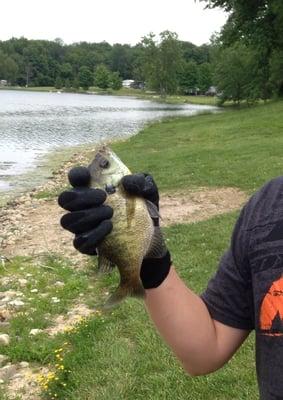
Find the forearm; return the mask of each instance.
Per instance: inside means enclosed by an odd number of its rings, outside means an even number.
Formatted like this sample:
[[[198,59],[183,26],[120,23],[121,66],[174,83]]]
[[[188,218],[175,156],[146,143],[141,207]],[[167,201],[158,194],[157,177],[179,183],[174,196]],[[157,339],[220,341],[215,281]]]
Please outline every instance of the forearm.
[[[161,335],[182,363],[187,372],[192,375],[206,374],[220,368],[233,354],[242,342],[248,333],[231,328],[217,322],[212,319],[205,304],[200,297],[187,288],[183,282],[178,276],[174,268],[172,267],[168,276],[160,286],[154,289],[146,290],[145,305],[153,321]]]

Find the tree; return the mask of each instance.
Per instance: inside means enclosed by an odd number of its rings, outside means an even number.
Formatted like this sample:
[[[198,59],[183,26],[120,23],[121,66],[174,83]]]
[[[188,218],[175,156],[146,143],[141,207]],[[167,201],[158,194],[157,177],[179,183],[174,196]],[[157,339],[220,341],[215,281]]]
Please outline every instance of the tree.
[[[54,85],[56,89],[61,89],[63,87],[63,83],[61,78],[58,76],[55,81],[55,85]]]
[[[60,74],[63,80],[64,79],[72,79],[73,75],[72,65],[69,63],[63,63],[60,67]]]
[[[198,71],[197,64],[193,61],[188,61],[190,62],[185,62],[183,65],[182,71],[179,75],[179,85],[180,91],[184,94],[195,94],[197,89],[198,83]]]
[[[114,44],[111,51],[110,56],[110,62],[111,70],[113,71],[117,71],[121,77],[125,78],[123,79],[128,79],[132,78],[133,73],[132,72],[133,69],[132,64],[132,57],[131,48],[129,45],[115,44]]]
[[[16,77],[18,71],[18,67],[14,60],[10,57],[2,52],[0,51],[0,79],[4,79],[11,83],[15,83]]]
[[[95,85],[100,88],[105,89],[109,87],[110,83],[110,72],[106,66],[102,64],[98,66],[95,71]]]
[[[237,42],[240,42],[251,48],[257,58],[259,71],[257,75],[258,88],[262,98],[266,98],[270,96],[270,88],[272,87],[274,91],[280,92],[280,88],[276,87],[275,81],[271,78],[272,86],[270,83],[271,66],[275,62],[276,54],[279,54],[283,47],[283,4],[282,0],[255,0],[251,1],[235,0],[200,0],[206,2],[210,8],[221,7],[230,13],[228,19],[221,32],[220,38],[221,44],[225,47],[231,46]]]
[[[283,50],[278,50],[273,52],[271,57],[270,60],[270,78],[269,82],[271,86],[273,93],[277,96],[283,96]]]
[[[79,69],[79,73],[78,77],[80,85],[84,90],[88,90],[89,86],[91,86],[93,83],[93,75],[91,71],[88,67],[84,66],[83,66]]]
[[[146,81],[150,88],[158,91],[162,96],[166,96],[168,94],[176,92],[178,85],[178,75],[182,67],[182,53],[177,34],[169,31],[160,32],[159,41],[155,40],[155,35],[151,33],[148,36],[143,38],[142,43],[144,50],[144,57],[143,64]]]
[[[204,63],[198,66],[198,86],[200,90],[201,93],[205,93],[209,88],[212,84],[212,68],[210,63]]]
[[[114,72],[111,74],[110,81],[110,85],[113,90],[117,90],[121,89],[122,85],[122,80],[118,72]]]
[[[254,55],[251,50],[242,44],[236,43],[235,45],[227,48],[221,49],[219,51],[215,61],[214,81],[218,89],[221,93],[221,101],[222,103],[228,100],[232,100],[238,103],[242,100],[246,99],[252,101],[259,97],[255,73],[257,65]]]

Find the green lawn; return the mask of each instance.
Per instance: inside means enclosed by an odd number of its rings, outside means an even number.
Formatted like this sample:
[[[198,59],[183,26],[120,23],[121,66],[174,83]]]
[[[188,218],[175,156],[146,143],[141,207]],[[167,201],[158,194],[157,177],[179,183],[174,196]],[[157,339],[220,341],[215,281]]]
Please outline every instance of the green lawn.
[[[75,330],[51,338],[41,335],[32,340],[26,333],[31,328],[44,327],[50,321],[42,318],[46,305],[44,298],[38,303],[31,298],[32,311],[25,310],[33,320],[18,317],[12,324],[12,344],[0,352],[5,352],[14,360],[29,360],[48,365],[56,371],[53,378],[43,378],[44,398],[50,400],[56,399],[65,400],[137,400],[141,399],[158,400],[257,400],[258,396],[255,373],[254,350],[254,334],[247,340],[240,350],[227,365],[216,373],[203,377],[189,378],[158,336],[144,309],[142,301],[128,299],[118,307],[105,315],[99,314],[82,322]],[[235,110],[230,108],[218,114],[209,114],[188,118],[172,119],[146,127],[140,134],[126,141],[113,144],[114,149],[133,171],[148,171],[153,174],[162,192],[181,190],[203,186],[217,187],[230,186],[237,187],[251,193],[260,187],[265,181],[282,173],[283,123],[283,102],[273,102],[265,105]],[[178,272],[191,288],[198,293],[202,292],[214,271],[224,250],[228,246],[232,228],[239,212],[233,212],[193,224],[176,225],[164,230]],[[97,278],[90,268],[76,272],[71,269],[68,261],[49,258],[44,265],[52,268],[49,273],[43,273],[22,259],[23,271],[33,274],[39,288],[47,286],[48,297],[54,296],[53,282],[59,279],[66,283],[59,293],[62,299],[59,306],[63,311],[79,292],[83,294],[89,305],[95,306],[105,298],[105,291],[113,292],[118,283],[118,273]],[[20,272],[15,259],[9,272],[13,275]],[[56,312],[55,305],[50,314]],[[60,263],[65,267],[61,272]]]
[[[250,337],[229,363],[220,371],[205,377],[191,378],[187,376],[156,333],[144,310],[142,302],[130,299],[109,314],[97,317],[83,323],[77,333],[70,337],[71,349],[64,357],[65,370],[60,375],[58,380],[49,385],[48,392],[61,399],[71,400],[150,399],[154,400],[169,399],[209,399],[213,400],[242,399],[256,400],[258,396],[255,373],[254,350],[254,335]],[[162,191],[183,189],[201,186],[235,186],[252,193],[266,180],[282,173],[282,150],[283,101],[235,111],[229,110],[218,114],[168,120],[148,127],[138,135],[125,142],[117,143],[112,147],[134,171],[150,171],[155,177]],[[221,254],[228,245],[232,228],[238,213],[231,213],[198,223],[172,226],[164,231],[178,272],[192,289],[199,293],[205,288],[209,278],[214,272]],[[100,285],[112,291],[117,284],[117,274],[100,280]]]

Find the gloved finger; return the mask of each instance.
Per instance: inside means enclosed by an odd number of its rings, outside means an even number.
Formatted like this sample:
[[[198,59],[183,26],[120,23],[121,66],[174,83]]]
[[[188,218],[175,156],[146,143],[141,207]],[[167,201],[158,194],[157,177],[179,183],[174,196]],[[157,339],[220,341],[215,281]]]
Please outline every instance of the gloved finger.
[[[121,182],[125,190],[130,194],[136,195],[139,196],[143,196],[143,192],[145,185],[145,174],[141,173],[136,174],[128,175],[127,175],[122,178]]]
[[[103,206],[96,207],[89,209],[79,211],[75,211],[70,213],[65,214],[61,219],[61,226],[66,229],[75,234],[79,234],[90,231],[97,227],[98,224],[104,220],[111,219],[113,215],[113,210],[110,206],[106,205],[101,205]]]
[[[75,236],[73,243],[75,248],[79,251],[84,254],[93,255],[94,250],[104,239],[111,231],[113,227],[111,220],[104,220],[94,229],[86,233]]]
[[[101,205],[105,201],[107,196],[105,192],[100,189],[86,188],[78,188],[74,189],[68,190],[61,193],[58,198],[58,204],[63,208],[69,211],[77,211]]]
[[[75,167],[70,170],[68,174],[68,178],[70,183],[74,188],[81,187],[88,187],[90,183],[91,179],[91,176],[89,171],[88,168],[81,166],[77,167]]]
[[[142,173],[138,173],[140,174],[127,175],[123,177],[121,181],[126,191],[131,194],[143,197],[148,200],[152,201],[158,207],[159,198],[158,189],[151,175]]]

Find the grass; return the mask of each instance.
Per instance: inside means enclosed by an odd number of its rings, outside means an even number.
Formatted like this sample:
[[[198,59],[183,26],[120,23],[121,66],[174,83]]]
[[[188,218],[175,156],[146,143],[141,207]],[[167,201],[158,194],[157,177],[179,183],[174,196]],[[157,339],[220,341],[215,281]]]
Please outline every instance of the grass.
[[[31,338],[28,333],[31,328],[43,328],[52,324],[52,318],[60,312],[65,312],[79,294],[83,294],[82,299],[93,308],[106,297],[106,292],[112,292],[118,284],[118,273],[97,277],[93,272],[92,262],[85,270],[74,271],[69,261],[50,257],[38,263],[30,259],[14,259],[8,271],[12,281],[0,290],[8,289],[23,290],[24,298],[28,299],[23,313],[14,318],[9,329],[12,339],[10,346],[0,348],[0,353],[8,354],[12,361],[30,361],[50,366],[51,375],[42,377],[43,397],[49,400],[109,400],[114,398],[118,400],[160,399],[257,400],[258,396],[255,373],[254,334],[249,338],[233,358],[225,367],[213,374],[193,379],[188,377],[157,334],[145,311],[141,301],[129,299],[111,312],[103,315],[99,312],[91,318],[84,320],[74,329],[51,338],[44,334]],[[193,117],[172,119],[146,127],[140,134],[124,142],[115,143],[112,147],[133,171],[151,171],[162,191],[176,191],[203,186],[234,186],[251,193],[269,179],[282,173],[282,150],[283,102],[275,102],[250,108],[228,109],[224,112]],[[165,233],[177,270],[186,283],[197,293],[201,293],[214,272],[220,257],[228,243],[238,211],[197,223],[177,225],[165,229]],[[27,277],[27,273],[31,275],[26,289],[19,289],[17,279]],[[35,287],[48,294],[45,299],[29,292]],[[53,285],[58,279],[66,284],[59,289]],[[56,295],[61,302],[53,305],[50,300]],[[6,276],[8,272],[2,271],[2,275]]]
[[[161,190],[178,190],[190,187],[208,186],[212,187],[227,186],[237,187],[250,192],[254,191],[267,180],[281,174],[283,169],[282,154],[283,138],[282,133],[283,123],[282,119],[283,111],[283,101],[256,106],[252,108],[232,109],[215,114],[207,114],[184,118],[176,118],[146,127],[139,135],[132,137],[125,143],[121,142],[111,146],[129,166],[132,171],[150,171],[156,179]]]
[[[111,313],[104,316],[97,316],[83,323],[76,335],[69,336],[70,350],[64,357],[64,371],[60,373],[58,381],[53,380],[46,390],[61,399],[76,400],[92,400],[101,399],[105,400],[144,399],[160,400],[165,399],[206,399],[211,400],[242,399],[257,400],[257,392],[254,368],[253,337],[250,338],[241,350],[225,368],[210,376],[193,379],[188,377],[158,336],[148,318],[140,301],[129,299]],[[231,229],[236,217],[234,213],[192,225],[177,225],[166,230],[166,236],[169,241],[170,249],[174,255],[174,262],[178,271],[185,281],[198,292],[202,291],[214,270],[221,252],[226,248]],[[102,283],[112,289],[117,283],[117,276],[108,278]]]

